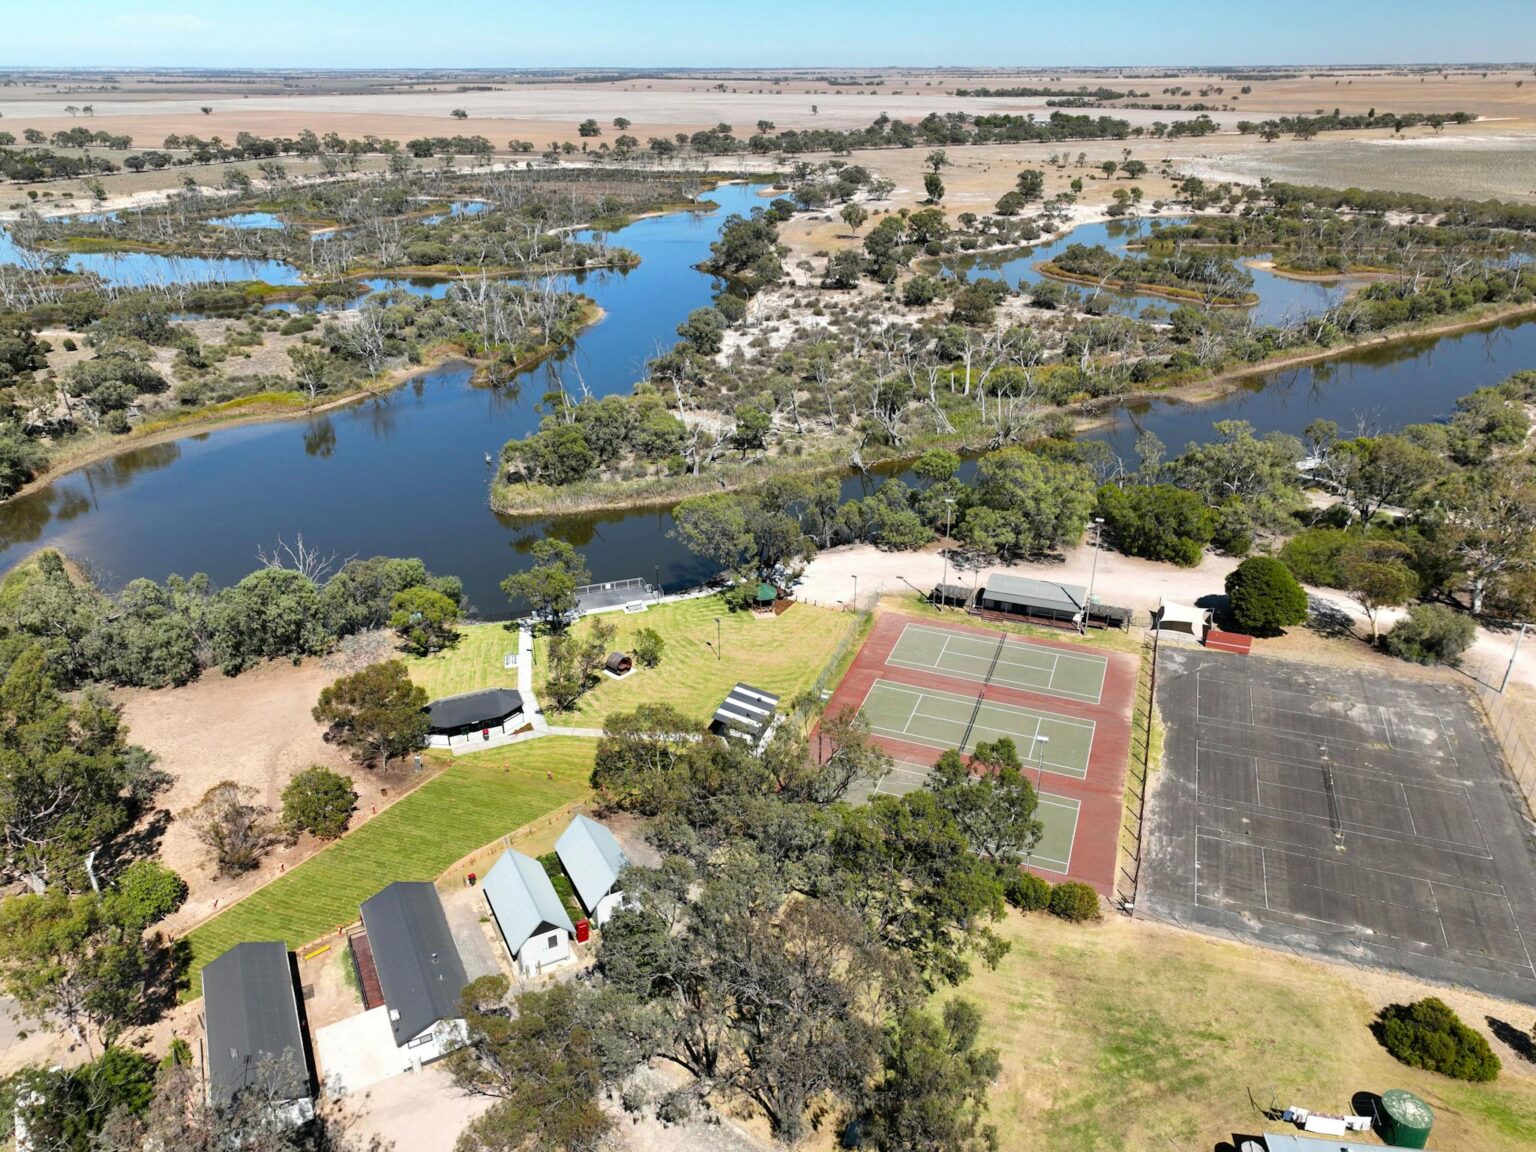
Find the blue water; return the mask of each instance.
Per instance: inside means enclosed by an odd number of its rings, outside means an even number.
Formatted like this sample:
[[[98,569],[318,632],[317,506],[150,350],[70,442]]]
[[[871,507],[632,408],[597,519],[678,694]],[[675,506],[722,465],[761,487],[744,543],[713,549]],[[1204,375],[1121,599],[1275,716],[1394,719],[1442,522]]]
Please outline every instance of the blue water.
[[[1001,278],[1016,287],[1037,284],[1046,279],[1037,268],[1070,245],[1101,246],[1120,257],[1128,254],[1128,245],[1145,240],[1153,230],[1148,221],[1108,221],[1080,225],[1071,231],[1044,238],[1031,247],[975,256],[947,257],[941,264],[946,273],[962,269],[972,278]],[[1324,311],[1343,298],[1349,286],[1346,281],[1302,281],[1278,276],[1254,263],[1267,258],[1267,254],[1245,258],[1242,264],[1253,277],[1253,290],[1260,299],[1248,312],[1259,325],[1278,325]],[[1178,305],[1175,301],[1153,295],[1105,291],[1112,311],[1135,316],[1150,308],[1167,312]],[[1068,285],[1086,296],[1093,290],[1090,286]],[[1181,219],[1163,221],[1169,224],[1188,222]]]
[[[95,273],[108,285],[128,287],[155,287],[183,283],[223,283],[261,281],[274,285],[289,286],[304,283],[299,268],[282,261],[262,259],[194,257],[131,252],[78,254],[68,256],[63,265],[70,270]],[[5,229],[0,228],[0,263],[34,264],[38,257],[19,248]]]
[[[421,555],[434,570],[460,575],[473,603],[488,616],[505,612],[498,581],[523,565],[530,543],[549,534],[581,548],[596,579],[656,576],[673,587],[711,576],[711,567],[668,536],[672,521],[666,511],[648,510],[554,520],[514,520],[489,511],[487,453],[495,459],[504,441],[538,427],[537,403],[557,382],[598,395],[629,391],[657,349],[671,347],[678,323],[713,297],[714,281],[696,270],[727,212],[745,212],[763,202],[752,188],[727,184],[707,196],[722,208],[712,213],[681,213],[637,221],[607,238],[641,255],[635,270],[563,277],[560,285],[587,293],[606,311],[603,321],[581,334],[571,354],[523,374],[502,390],[474,387],[466,366],[449,366],[423,374],[395,393],[309,418],[223,429],[128,452],[67,474],[38,492],[0,504],[0,568],[41,546],[56,546],[88,564],[107,587],[138,577],[207,571],[220,584],[237,579],[257,566],[257,549],[302,533],[308,544],[342,556]],[[1192,440],[1206,439],[1216,419],[1248,419],[1259,429],[1299,432],[1317,416],[1382,430],[1448,415],[1456,398],[1536,364],[1536,324],[1523,324],[1363,353],[1303,369],[1265,374],[1220,401],[1200,406],[1159,399],[1123,409],[1096,433],[1133,465],[1136,435],[1150,429],[1175,453]],[[845,496],[859,496],[878,480],[854,476],[843,483]],[[442,282],[413,286],[418,291],[445,291]]]
[[[448,212],[435,214],[421,218],[421,223],[431,226],[442,222],[453,217],[458,217],[478,215],[488,210],[492,206],[488,201],[472,200],[470,201],[456,201],[450,204]]]
[[[208,222],[213,225],[227,228],[253,230],[280,230],[286,227],[286,221],[271,212],[246,212],[211,218]]]

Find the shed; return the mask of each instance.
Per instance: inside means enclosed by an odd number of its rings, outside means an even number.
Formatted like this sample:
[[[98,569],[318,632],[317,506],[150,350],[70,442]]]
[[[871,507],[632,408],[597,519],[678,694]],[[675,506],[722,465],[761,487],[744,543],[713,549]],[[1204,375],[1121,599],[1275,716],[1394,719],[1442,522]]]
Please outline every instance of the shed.
[[[732,690],[715,713],[710,726],[711,731],[722,736],[745,739],[759,745],[765,738],[772,724],[779,700],[778,696],[739,682]]]
[[[605,663],[606,671],[616,676],[622,676],[629,673],[633,667],[633,662],[630,656],[621,652],[614,652],[609,654]]]
[[[246,942],[233,947],[205,966],[202,972],[207,1049],[208,1091],[210,1102],[219,1107],[231,1106],[245,1089],[258,1084],[260,1094],[285,1101],[279,1107],[282,1117],[297,1125],[313,1117],[313,1082],[301,1024],[291,956],[282,942]]]
[[[1159,633],[1189,635],[1203,642],[1212,623],[1212,613],[1208,610],[1163,600],[1153,614],[1153,626]]]
[[[977,602],[982,609],[1063,623],[1080,623],[1088,600],[1086,587],[995,573],[987,578]]]
[[[1368,1152],[1379,1151],[1379,1145],[1342,1140],[1335,1137],[1324,1139],[1287,1133],[1264,1133],[1262,1138],[1266,1152]]]
[[[934,587],[928,598],[930,602],[938,605],[964,608],[970,604],[975,591],[962,585],[940,583]]]
[[[575,928],[552,882],[539,861],[517,851],[508,850],[496,861],[482,882],[484,894],[501,936],[524,976],[535,976],[546,967],[572,958],[571,941]]]
[[[607,827],[578,813],[556,842],[555,851],[588,915],[600,928],[622,903],[622,893],[618,891],[620,875],[628,863],[613,834]]]
[[[463,1045],[465,1026],[459,1014],[459,999],[468,979],[435,887],[427,882],[394,882],[361,905],[361,914],[396,1048],[410,1048],[414,1064],[426,1063]]]
[[[481,734],[499,735],[511,730],[521,723],[523,708],[522,697],[516,689],[494,688],[437,699],[428,704],[425,710],[429,718],[429,744],[446,747],[464,743]]]

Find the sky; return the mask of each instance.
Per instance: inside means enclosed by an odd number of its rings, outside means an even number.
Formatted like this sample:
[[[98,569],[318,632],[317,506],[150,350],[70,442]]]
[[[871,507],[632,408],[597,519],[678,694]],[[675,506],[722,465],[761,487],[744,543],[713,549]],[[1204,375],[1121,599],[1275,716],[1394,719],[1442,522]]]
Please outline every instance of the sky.
[[[0,67],[100,66],[373,68],[448,67],[523,68],[574,66],[721,67],[1031,66],[1514,62],[1536,60],[1536,0],[1139,0],[592,0],[257,0],[239,5],[228,0],[0,0]]]

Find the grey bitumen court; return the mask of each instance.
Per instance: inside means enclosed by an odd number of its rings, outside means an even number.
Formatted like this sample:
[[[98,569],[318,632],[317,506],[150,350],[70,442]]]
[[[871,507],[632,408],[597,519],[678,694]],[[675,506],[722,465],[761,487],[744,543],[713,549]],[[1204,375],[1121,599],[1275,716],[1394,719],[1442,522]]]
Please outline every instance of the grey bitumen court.
[[[1524,804],[1469,694],[1462,687],[1268,659],[1164,647],[1158,668],[1158,703],[1167,731],[1163,769],[1150,797],[1138,913],[1299,952],[1379,966],[1536,1004],[1536,849]]]

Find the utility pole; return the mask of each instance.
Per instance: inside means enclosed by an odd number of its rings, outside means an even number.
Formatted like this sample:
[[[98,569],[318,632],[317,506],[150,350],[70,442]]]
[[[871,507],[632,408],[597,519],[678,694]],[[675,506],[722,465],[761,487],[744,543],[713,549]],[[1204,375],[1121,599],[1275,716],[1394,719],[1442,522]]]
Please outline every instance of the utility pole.
[[[1509,682],[1523,638],[1529,624],[1521,623],[1519,632],[1516,637],[1509,662],[1507,667],[1499,690],[1500,694],[1504,693]]]
[[[944,501],[946,508],[945,546],[943,550],[943,576],[940,587],[939,608],[943,609],[946,596],[948,568],[949,562],[948,556],[952,513],[955,499],[946,497]]]
[[[721,633],[721,618],[716,617],[715,622],[717,626],[717,642],[716,646],[717,656],[717,661],[723,661],[723,643]]]

